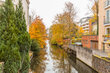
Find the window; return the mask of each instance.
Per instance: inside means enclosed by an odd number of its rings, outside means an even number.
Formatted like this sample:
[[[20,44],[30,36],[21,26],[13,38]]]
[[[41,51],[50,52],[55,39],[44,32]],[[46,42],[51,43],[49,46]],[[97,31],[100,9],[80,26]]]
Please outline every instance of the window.
[[[110,28],[107,28],[107,34],[110,34]]]
[[[107,10],[106,13],[106,20],[108,24],[110,21],[110,10]]]
[[[107,6],[110,5],[110,0],[107,0]]]

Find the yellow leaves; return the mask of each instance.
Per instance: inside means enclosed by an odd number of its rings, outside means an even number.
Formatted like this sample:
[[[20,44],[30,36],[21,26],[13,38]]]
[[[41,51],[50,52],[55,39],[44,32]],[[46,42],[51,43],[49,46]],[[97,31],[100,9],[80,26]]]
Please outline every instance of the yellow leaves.
[[[62,45],[63,43],[63,31],[64,33],[63,28],[63,24],[56,24],[52,25],[50,29],[51,33],[49,34],[53,35],[49,38],[51,38],[51,43],[54,44]]]
[[[82,27],[78,27],[78,32],[80,33],[84,33],[84,31]]]
[[[82,27],[78,27],[78,32],[77,30],[76,36],[79,38],[81,38],[84,33],[84,31]]]
[[[90,23],[98,21],[97,20],[97,15],[95,13],[93,16],[89,21]]]
[[[46,42],[45,42],[47,38],[45,37],[47,37],[46,30],[45,26],[42,21],[38,16],[33,23],[31,25],[29,29],[29,32],[31,39],[36,39],[39,43],[41,47],[41,48],[45,48],[44,47],[46,44]]]
[[[77,32],[77,28],[75,24],[74,23],[74,19],[75,13],[74,8],[72,4],[73,3],[68,3],[64,6],[66,6],[66,8],[64,12],[60,14],[57,14],[57,15],[54,20],[53,22],[54,22],[50,29],[50,33],[49,36],[50,34],[49,38],[50,36],[50,41],[52,44],[56,44],[61,45],[67,43],[69,43],[72,37],[75,36],[76,32]]]
[[[63,44],[66,44],[69,43],[70,36],[76,35],[74,33],[76,33],[76,30],[75,30],[77,27],[73,24],[71,24],[69,29],[67,24],[55,24],[51,26],[51,28],[50,28],[50,33],[49,33],[51,36],[50,36],[50,41],[52,44],[63,45]],[[81,30],[82,28],[81,27],[79,32],[78,35],[82,33],[85,31]],[[70,33],[69,33],[70,30]],[[76,28],[75,28],[76,27]],[[75,28],[75,29],[74,28]]]
[[[75,37],[72,37],[73,40],[75,40]]]

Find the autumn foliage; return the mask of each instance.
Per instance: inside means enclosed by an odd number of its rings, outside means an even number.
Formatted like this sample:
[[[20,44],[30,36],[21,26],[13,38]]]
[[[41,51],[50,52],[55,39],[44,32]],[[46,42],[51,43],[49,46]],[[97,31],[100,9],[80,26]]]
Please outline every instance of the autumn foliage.
[[[78,30],[76,34],[77,39],[78,38],[81,38],[83,36],[84,32],[83,28],[79,26],[77,26]]]
[[[45,25],[43,23],[41,18],[40,17],[36,17],[35,21],[30,25],[29,32],[31,39],[33,39],[37,40],[37,41],[40,45],[41,49],[42,47],[43,49],[46,44],[45,40],[46,42],[46,35],[47,37]]]
[[[53,24],[50,28],[49,33],[49,37],[51,44],[55,44],[63,46],[61,45],[66,44],[67,44],[71,43],[72,37],[75,37],[76,35],[77,30],[77,26],[74,21],[75,16],[75,12],[73,4],[70,2],[69,2],[65,4],[65,8],[63,13],[59,14],[57,14],[53,22]]]
[[[52,25],[50,29],[50,34],[49,32],[50,36],[50,41],[52,44],[56,44],[61,45],[63,44],[63,24],[56,24]]]

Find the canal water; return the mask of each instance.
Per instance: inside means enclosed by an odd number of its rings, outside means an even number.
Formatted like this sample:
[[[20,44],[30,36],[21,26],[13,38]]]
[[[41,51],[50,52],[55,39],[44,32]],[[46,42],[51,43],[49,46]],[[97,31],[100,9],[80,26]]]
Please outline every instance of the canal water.
[[[40,55],[34,55],[31,61],[31,68],[32,72],[30,73],[98,73],[92,69],[79,60],[74,57],[75,56],[69,55],[62,49],[61,48],[54,45],[49,45],[49,43],[47,40],[47,48],[43,50],[42,51],[39,59],[38,56]]]

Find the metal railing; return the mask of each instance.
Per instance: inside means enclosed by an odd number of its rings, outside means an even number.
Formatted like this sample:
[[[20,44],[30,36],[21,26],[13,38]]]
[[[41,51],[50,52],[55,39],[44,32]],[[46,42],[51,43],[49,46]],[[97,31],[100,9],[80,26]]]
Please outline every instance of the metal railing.
[[[104,41],[110,40],[110,37],[104,37]]]
[[[104,36],[104,41],[106,41],[110,40],[110,35],[104,35],[103,38]]]

